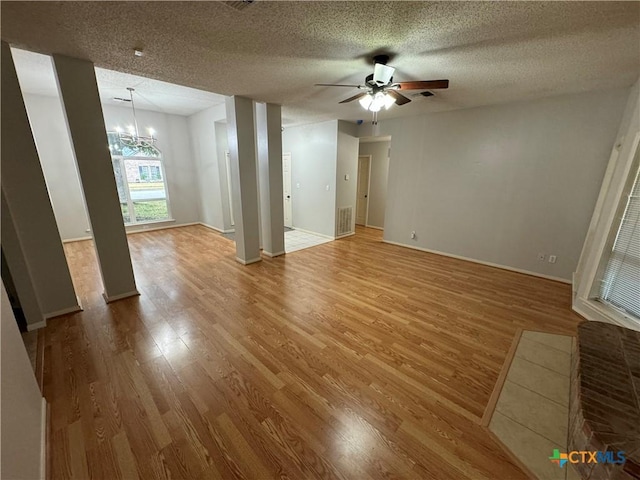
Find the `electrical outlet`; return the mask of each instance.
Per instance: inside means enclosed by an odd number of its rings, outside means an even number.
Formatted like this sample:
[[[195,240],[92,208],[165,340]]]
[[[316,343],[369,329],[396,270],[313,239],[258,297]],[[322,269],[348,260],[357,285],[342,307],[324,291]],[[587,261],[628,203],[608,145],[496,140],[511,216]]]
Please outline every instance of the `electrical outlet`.
[[[557,259],[556,255],[549,255],[548,260],[548,262],[553,264],[556,263],[556,259]]]
[[[412,239],[416,239],[416,232],[414,231],[412,231],[410,237]]]
[[[538,253],[537,258],[540,261],[544,261],[545,259],[545,254],[543,253]]]

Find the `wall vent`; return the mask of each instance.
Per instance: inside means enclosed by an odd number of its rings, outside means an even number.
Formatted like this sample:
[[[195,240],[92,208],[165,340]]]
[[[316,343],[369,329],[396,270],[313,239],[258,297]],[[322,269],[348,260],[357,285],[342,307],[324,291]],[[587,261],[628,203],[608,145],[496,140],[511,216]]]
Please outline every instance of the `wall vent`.
[[[239,0],[237,1],[222,1],[222,3],[236,10],[243,10],[248,7],[254,3],[255,3],[255,0]]]
[[[352,205],[347,207],[342,207],[338,208],[338,217],[337,236],[341,236],[346,235],[352,233],[352,219],[353,209]]]

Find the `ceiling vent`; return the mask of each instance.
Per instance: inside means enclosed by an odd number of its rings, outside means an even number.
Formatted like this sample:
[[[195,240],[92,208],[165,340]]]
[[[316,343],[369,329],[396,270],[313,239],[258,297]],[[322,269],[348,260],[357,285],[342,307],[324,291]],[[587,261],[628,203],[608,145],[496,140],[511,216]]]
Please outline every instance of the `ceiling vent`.
[[[255,0],[239,0],[237,1],[222,1],[222,3],[236,10],[240,11],[245,9],[254,3],[255,3]]]

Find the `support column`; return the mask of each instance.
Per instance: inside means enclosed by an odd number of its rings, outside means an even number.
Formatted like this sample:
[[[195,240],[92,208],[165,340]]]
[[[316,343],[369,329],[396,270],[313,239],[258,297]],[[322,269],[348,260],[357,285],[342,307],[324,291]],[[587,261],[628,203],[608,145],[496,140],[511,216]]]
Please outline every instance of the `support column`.
[[[234,96],[226,98],[227,122],[227,129],[230,157],[232,185],[232,195],[235,223],[236,260],[245,265],[261,261],[260,247],[258,194],[253,100],[242,97]]]
[[[75,292],[50,200],[19,84],[9,45],[2,41],[1,50],[2,71],[1,76],[1,145],[2,229],[1,240],[8,265],[15,282],[16,290],[26,316],[29,330],[45,325],[48,318],[81,310]]]
[[[268,256],[273,257],[284,254],[284,219],[283,196],[282,147],[281,106],[272,104],[256,104],[257,143],[258,151],[261,219],[263,252]]]
[[[140,294],[136,288],[127,239],[118,197],[106,132],[93,64],[89,61],[58,55],[52,55],[59,89],[86,203],[104,287],[103,297],[108,302]]]

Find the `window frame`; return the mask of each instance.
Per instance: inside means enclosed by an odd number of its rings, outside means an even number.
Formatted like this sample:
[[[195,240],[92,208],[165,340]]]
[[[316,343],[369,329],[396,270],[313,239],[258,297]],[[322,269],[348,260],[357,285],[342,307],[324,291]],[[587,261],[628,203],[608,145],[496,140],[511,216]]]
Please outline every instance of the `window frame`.
[[[169,191],[163,157],[161,151],[157,157],[141,156],[142,155],[130,156],[126,156],[119,154],[115,154],[111,151],[112,162],[115,161],[119,163],[125,185],[125,193],[127,201],[127,206],[129,214],[129,222],[126,222],[123,216],[123,222],[125,227],[174,221],[172,214]],[[163,219],[136,221],[135,209],[130,191],[130,184],[126,174],[125,160],[158,161],[160,164],[159,169],[161,177],[158,181],[162,181],[164,188],[165,198],[151,198],[146,200],[150,201],[159,200],[165,200],[167,205],[167,218]],[[149,172],[152,170],[149,167]]]

